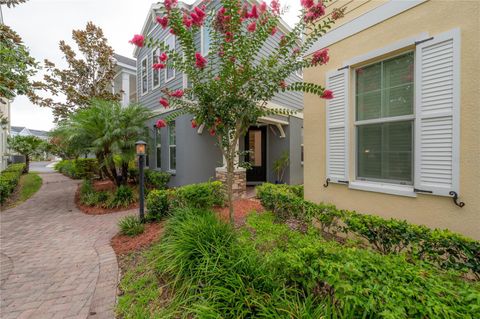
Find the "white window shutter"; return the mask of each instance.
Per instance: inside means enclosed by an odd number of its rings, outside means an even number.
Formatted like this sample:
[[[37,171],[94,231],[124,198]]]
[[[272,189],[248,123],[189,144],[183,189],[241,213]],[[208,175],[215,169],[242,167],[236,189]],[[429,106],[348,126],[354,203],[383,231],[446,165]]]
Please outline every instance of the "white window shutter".
[[[416,110],[415,135],[415,176],[414,185],[417,192],[445,196],[450,196],[449,192],[454,191],[459,194],[459,165],[460,133],[460,29],[455,29],[436,36],[431,40],[419,44],[416,48],[416,58],[415,77],[416,97],[415,106]]]
[[[326,158],[327,168],[326,166],[327,176],[332,183],[345,183],[349,181],[348,164],[348,102],[349,72],[348,68],[341,70],[332,72],[327,74],[326,83],[326,88],[332,91],[334,98],[326,102],[326,138]]]

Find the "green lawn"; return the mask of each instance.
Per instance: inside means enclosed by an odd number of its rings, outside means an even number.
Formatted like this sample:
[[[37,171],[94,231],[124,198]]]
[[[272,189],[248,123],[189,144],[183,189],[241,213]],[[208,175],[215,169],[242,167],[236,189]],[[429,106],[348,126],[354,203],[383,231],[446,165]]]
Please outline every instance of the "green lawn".
[[[12,193],[10,197],[2,208],[11,208],[20,204],[24,202],[34,195],[40,188],[42,184],[42,179],[37,173],[31,172],[21,176],[19,183],[16,190]]]

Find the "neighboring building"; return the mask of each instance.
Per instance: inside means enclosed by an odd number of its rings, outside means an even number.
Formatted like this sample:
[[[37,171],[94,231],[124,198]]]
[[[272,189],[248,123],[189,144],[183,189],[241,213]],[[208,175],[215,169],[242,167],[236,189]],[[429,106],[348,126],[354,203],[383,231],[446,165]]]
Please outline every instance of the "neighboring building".
[[[121,101],[122,106],[126,106],[132,103],[137,103],[136,76],[136,60],[117,54],[113,54],[116,61],[116,74],[113,81],[113,93],[121,93]]]
[[[190,84],[186,76],[180,72],[170,69],[156,71],[152,69],[152,65],[161,52],[145,47],[136,49],[134,55],[137,60],[137,90],[139,103],[154,110],[157,115],[148,123],[152,136],[149,149],[149,163],[150,168],[171,172],[172,176],[170,186],[178,186],[192,183],[203,182],[216,177],[221,179],[224,174],[222,154],[216,145],[216,139],[208,134],[206,129],[192,130],[191,125],[192,115],[179,116],[171,126],[158,130],[153,127],[158,119],[166,117],[170,111],[160,106],[159,101],[163,94],[161,90],[165,88],[172,90],[187,88]],[[254,169],[246,171],[238,168],[238,177],[243,180],[239,184],[245,184],[245,174],[247,184],[256,184],[268,181],[274,183],[276,179],[272,168],[274,161],[280,158],[283,152],[289,152],[290,160],[285,175],[285,182],[293,184],[303,184],[303,168],[301,160],[302,153],[303,93],[287,92],[276,95],[270,103],[272,107],[286,107],[298,111],[297,116],[273,116],[259,119],[258,123],[249,129],[246,136],[240,139],[240,150],[249,149],[254,154],[249,157]],[[149,35],[179,50],[180,46],[168,29],[164,30],[154,19],[159,13],[160,4],[153,4],[142,29],[142,34]],[[209,45],[209,35],[208,30],[205,26],[195,40],[198,51],[207,54]],[[278,33],[268,41],[264,47],[265,54],[272,51],[279,42],[282,31]],[[287,82],[301,81],[301,76],[293,74]],[[197,2],[191,6],[181,3],[179,5],[191,10],[201,2]],[[208,6],[217,6],[219,1],[212,1]],[[286,31],[286,24],[282,24],[281,30]]]
[[[347,13],[340,26],[330,31],[318,41],[310,53],[328,46],[331,60],[327,65],[305,71],[305,81],[324,85],[333,91],[334,99],[326,103],[310,94],[305,97],[305,198],[310,200],[335,204],[340,208],[375,214],[388,218],[406,219],[411,222],[438,228],[447,228],[480,240],[480,92],[478,51],[480,47],[480,1],[411,1],[336,1],[327,9],[347,3]],[[465,205],[462,209],[454,203],[455,193]]]
[[[48,131],[30,129],[25,127],[15,126],[11,126],[10,134],[12,137],[19,136],[35,136],[43,140],[48,140]]]
[[[10,101],[0,98],[0,171],[4,170],[7,166],[8,162],[7,139],[9,135],[10,129]]]

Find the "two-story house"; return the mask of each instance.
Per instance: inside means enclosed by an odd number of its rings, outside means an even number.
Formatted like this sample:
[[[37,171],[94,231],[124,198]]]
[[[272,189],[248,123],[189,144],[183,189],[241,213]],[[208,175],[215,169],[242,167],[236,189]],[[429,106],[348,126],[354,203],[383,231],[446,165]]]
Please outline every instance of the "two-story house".
[[[166,117],[171,110],[165,110],[159,103],[164,87],[173,90],[185,88],[189,85],[186,75],[173,69],[153,70],[151,65],[156,62],[160,52],[150,48],[135,48],[134,55],[137,60],[137,91],[139,103],[155,111],[155,116],[148,124],[152,137],[148,146],[149,152],[149,159],[148,163],[150,168],[172,173],[171,186],[177,186],[206,181],[216,177],[222,178],[223,159],[220,151],[216,145],[216,140],[201,128],[193,130],[191,126],[192,115],[184,115],[177,118],[175,122],[162,129],[156,129],[154,125],[158,119]],[[298,111],[294,116],[273,116],[260,118],[257,124],[251,127],[245,136],[239,140],[240,150],[250,150],[249,160],[252,168],[243,173],[246,177],[246,184],[256,184],[264,182],[275,182],[277,178],[272,166],[285,152],[289,153],[289,162],[285,170],[284,182],[294,184],[303,184],[302,144],[303,108],[303,93],[287,92],[276,95],[270,102],[272,107],[285,107]],[[164,30],[156,21],[161,4],[153,4],[148,14],[141,33],[163,41],[169,46],[181,50],[174,35],[170,34],[169,29]],[[196,44],[199,52],[206,56],[209,49],[209,36],[208,27],[204,26],[196,37]],[[268,40],[263,49],[263,54],[267,55],[279,44],[280,38],[289,28],[283,21],[279,32]],[[201,0],[191,5],[180,3],[178,4],[191,11],[195,6],[201,5]],[[292,74],[287,83],[301,80],[301,74]],[[218,5],[217,1],[211,1],[208,6]],[[243,170],[238,169],[240,176]]]

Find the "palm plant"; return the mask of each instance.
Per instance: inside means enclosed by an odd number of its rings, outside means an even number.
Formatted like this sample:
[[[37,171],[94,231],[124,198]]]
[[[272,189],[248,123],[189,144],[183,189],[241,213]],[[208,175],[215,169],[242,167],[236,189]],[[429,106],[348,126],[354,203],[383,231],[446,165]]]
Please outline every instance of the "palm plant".
[[[138,105],[130,105],[126,107],[122,107],[119,103],[110,101],[99,100],[95,99],[91,103],[90,107],[82,109],[71,115],[64,125],[68,132],[70,141],[81,140],[88,145],[87,149],[96,155],[102,174],[111,180],[117,185],[127,184],[128,166],[128,162],[134,158],[134,149],[136,140],[144,137],[145,133],[145,122],[151,115],[150,110]],[[120,158],[119,165],[116,164],[116,157]]]

